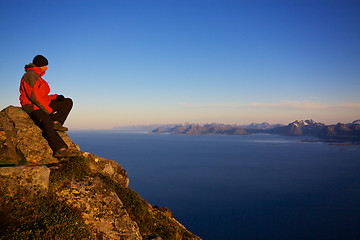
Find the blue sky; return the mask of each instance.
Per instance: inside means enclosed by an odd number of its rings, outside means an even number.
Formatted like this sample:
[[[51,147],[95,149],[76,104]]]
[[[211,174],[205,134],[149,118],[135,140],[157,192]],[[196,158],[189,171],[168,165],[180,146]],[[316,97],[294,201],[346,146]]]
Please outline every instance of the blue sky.
[[[66,125],[74,129],[102,129],[128,125],[189,122],[204,123],[215,122],[245,124],[255,122],[288,123],[298,119],[311,119],[329,124],[340,122],[350,122],[360,117],[360,1],[303,0],[299,1],[221,1],[201,0],[97,1],[6,1],[0,0],[0,83],[0,109],[10,105],[19,106],[18,91],[20,79],[24,72],[24,65],[30,62],[35,55],[42,54],[49,60],[49,69],[44,77],[49,83],[53,93],[59,93],[72,98],[75,104]]]

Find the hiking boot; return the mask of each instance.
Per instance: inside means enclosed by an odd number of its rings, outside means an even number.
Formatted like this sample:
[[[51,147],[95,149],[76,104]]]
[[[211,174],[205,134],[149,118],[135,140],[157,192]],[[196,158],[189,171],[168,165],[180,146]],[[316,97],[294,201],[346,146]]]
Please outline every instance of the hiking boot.
[[[79,156],[79,153],[77,153],[66,148],[62,148],[58,150],[52,155],[56,158],[68,158],[75,157]]]
[[[62,124],[58,121],[54,121],[54,129],[58,131],[64,131],[62,132],[68,131],[68,128],[65,127],[61,125]]]

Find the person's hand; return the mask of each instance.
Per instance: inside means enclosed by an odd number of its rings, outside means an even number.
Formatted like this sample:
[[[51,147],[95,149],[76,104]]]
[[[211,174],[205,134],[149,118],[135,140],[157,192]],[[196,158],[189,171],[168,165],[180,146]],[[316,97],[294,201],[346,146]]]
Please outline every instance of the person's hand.
[[[62,95],[57,95],[57,96],[56,100],[61,101],[65,100],[64,99],[64,96]]]

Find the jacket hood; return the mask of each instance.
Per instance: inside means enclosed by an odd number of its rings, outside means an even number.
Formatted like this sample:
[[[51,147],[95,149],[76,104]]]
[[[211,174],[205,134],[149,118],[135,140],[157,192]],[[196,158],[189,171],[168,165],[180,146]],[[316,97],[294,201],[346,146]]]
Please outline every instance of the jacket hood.
[[[32,63],[28,63],[30,64],[25,65],[25,70],[28,70],[26,69],[37,67]]]
[[[30,64],[25,65],[25,70],[26,72],[30,71],[34,71],[36,73],[40,76],[43,76],[45,73],[41,68],[36,66],[32,63],[28,63]]]

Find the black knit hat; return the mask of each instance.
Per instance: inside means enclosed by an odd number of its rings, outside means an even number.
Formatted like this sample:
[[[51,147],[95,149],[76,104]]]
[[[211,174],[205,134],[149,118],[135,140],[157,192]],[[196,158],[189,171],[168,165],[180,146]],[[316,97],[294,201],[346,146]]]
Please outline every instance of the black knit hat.
[[[48,65],[48,61],[45,57],[41,55],[36,55],[38,56],[35,56],[33,60],[33,64],[38,67],[40,67]]]

